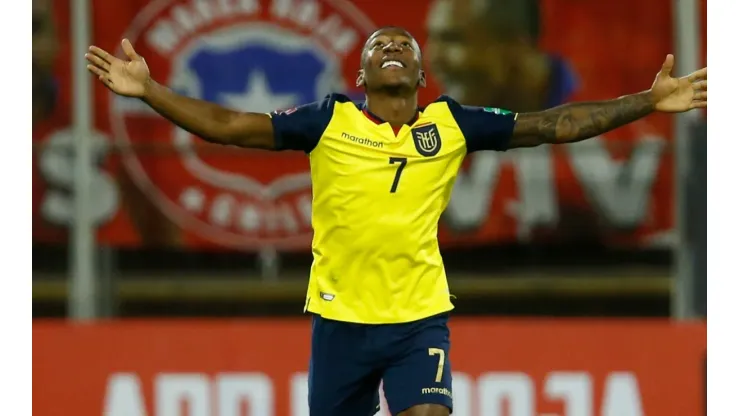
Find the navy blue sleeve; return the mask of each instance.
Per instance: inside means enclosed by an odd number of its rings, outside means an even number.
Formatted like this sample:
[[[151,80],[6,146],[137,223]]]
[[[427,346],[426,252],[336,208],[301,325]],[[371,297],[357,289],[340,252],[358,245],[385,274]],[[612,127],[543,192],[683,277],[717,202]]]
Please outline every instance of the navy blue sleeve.
[[[483,150],[489,150],[504,151],[508,149],[509,143],[516,121],[516,114],[500,108],[464,106],[448,97],[440,98],[446,102],[465,139],[468,153]]]
[[[334,95],[329,95],[325,99],[284,111],[275,111],[271,115],[275,145],[275,150],[298,150],[310,153],[318,144],[332,117],[335,99]]]

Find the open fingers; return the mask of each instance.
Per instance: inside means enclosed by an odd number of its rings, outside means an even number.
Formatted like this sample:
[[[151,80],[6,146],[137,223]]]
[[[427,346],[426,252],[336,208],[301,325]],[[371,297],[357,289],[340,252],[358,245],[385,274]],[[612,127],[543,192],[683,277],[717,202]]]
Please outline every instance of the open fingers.
[[[97,78],[104,84],[109,88],[112,88],[113,86],[113,82],[110,78],[101,76]]]
[[[705,68],[698,70],[694,72],[688,76],[688,80],[693,83],[697,81],[707,80],[707,69],[705,66]]]
[[[88,68],[93,74],[97,75],[99,81],[101,82],[107,87],[111,89],[113,88],[113,83],[108,74],[107,73],[103,73],[100,69],[89,64]]]
[[[673,55],[669,54],[670,55],[667,55],[663,65],[661,69],[661,73],[666,76],[670,76],[671,73],[673,68],[675,59]]]
[[[109,73],[98,67],[94,65],[87,65],[87,69],[92,73],[100,78],[109,79]]]
[[[691,109],[703,108],[707,108],[707,102],[705,99],[704,101],[700,100],[696,100],[692,102],[690,106]]]
[[[707,99],[707,91],[695,91],[693,99],[696,100],[701,100],[706,101]]]
[[[706,80],[704,81],[694,82],[692,85],[695,91],[707,91],[707,82]]]
[[[125,54],[132,60],[138,60],[142,58],[136,53],[131,42],[127,39],[123,39],[122,42],[122,48]]]
[[[94,46],[90,46],[89,51],[91,54],[110,64],[112,63],[114,59],[117,59],[104,50],[98,47]]]
[[[90,63],[106,72],[110,71],[111,64],[96,55],[89,53],[85,55],[85,57]]]

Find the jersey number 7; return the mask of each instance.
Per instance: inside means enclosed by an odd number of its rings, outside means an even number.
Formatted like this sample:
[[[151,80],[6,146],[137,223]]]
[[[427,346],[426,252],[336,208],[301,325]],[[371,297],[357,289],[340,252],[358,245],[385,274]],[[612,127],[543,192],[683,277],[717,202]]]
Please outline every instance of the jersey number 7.
[[[407,158],[403,158],[391,157],[389,163],[394,164],[398,163],[399,165],[396,171],[394,180],[390,189],[390,193],[395,193],[397,189],[400,179],[402,173],[407,163]]]

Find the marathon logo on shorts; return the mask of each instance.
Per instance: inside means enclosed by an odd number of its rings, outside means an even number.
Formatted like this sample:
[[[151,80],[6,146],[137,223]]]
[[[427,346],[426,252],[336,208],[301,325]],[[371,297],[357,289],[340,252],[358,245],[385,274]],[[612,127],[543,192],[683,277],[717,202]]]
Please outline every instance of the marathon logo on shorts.
[[[430,388],[422,388],[421,393],[423,394],[421,395],[436,394],[441,394],[450,397],[452,397],[452,392],[447,388],[443,388],[434,387]]]
[[[287,0],[163,0],[148,3],[132,21],[125,33],[156,75],[175,91],[241,111],[267,113],[284,108],[287,115],[300,105],[320,100],[331,92],[344,92],[353,82],[365,35],[375,29],[374,24],[349,0],[315,1]],[[174,153],[151,155],[128,151],[123,153],[126,172],[144,196],[141,202],[156,206],[163,217],[176,224],[183,233],[182,239],[204,240],[242,249],[267,244],[277,248],[307,247],[311,238],[311,198],[309,165],[304,155],[292,152],[258,153],[203,145],[195,136],[172,125],[139,101],[112,96],[111,123],[115,139],[127,149],[129,144],[159,148],[173,146]]]

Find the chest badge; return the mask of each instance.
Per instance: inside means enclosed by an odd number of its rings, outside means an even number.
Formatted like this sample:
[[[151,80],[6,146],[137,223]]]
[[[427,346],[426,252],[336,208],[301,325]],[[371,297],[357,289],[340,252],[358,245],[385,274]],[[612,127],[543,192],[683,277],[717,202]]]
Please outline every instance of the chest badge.
[[[428,157],[432,157],[439,153],[441,146],[441,142],[439,132],[436,124],[429,124],[413,128],[411,131],[416,150],[423,156]]]

